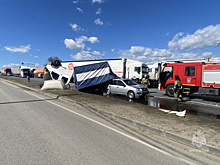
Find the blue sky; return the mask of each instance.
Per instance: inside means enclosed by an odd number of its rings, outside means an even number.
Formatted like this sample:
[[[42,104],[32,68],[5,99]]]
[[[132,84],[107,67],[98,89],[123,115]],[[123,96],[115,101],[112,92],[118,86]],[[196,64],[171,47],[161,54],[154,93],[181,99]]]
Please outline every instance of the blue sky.
[[[142,61],[148,64],[167,60],[214,57],[220,57],[220,26],[220,0],[0,0],[0,67],[11,67],[19,65],[23,62],[38,64],[38,67],[43,67],[49,57],[56,56],[64,61],[94,59],[105,59],[122,57]]]

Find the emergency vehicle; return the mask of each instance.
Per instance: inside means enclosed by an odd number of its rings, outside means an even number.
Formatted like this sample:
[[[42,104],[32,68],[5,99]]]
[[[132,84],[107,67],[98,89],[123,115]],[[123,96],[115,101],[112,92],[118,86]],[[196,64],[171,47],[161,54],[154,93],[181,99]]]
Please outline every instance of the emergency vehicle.
[[[201,95],[206,95],[219,96],[220,94],[220,59],[215,58],[211,59],[209,58],[204,61],[196,62],[198,61],[189,62],[188,60],[187,62],[177,61],[169,63],[164,63],[163,65],[159,65],[160,70],[159,81],[159,89],[165,91],[165,93],[169,96],[173,96],[174,92],[174,89],[175,75],[179,75],[179,77],[182,83],[183,87],[183,93],[190,94],[197,92]]]

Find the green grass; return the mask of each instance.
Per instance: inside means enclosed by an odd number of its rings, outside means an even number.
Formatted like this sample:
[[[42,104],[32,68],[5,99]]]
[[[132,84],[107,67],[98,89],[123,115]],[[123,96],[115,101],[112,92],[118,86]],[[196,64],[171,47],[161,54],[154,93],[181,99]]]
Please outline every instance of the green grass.
[[[18,84],[24,85],[28,87],[39,89],[41,88],[42,84],[40,84],[32,82],[28,82],[27,79],[22,79],[24,80],[10,78],[6,76],[0,76],[0,79],[3,79],[14,82],[15,83],[20,83]]]

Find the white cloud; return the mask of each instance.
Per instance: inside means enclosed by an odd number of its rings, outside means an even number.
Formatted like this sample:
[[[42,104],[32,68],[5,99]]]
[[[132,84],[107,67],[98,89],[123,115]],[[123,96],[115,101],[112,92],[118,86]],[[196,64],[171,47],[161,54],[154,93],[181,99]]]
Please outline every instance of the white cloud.
[[[66,39],[65,38],[64,43],[66,46],[66,48],[68,48],[72,50],[83,50],[85,48],[85,44],[82,42],[77,42],[72,39]]]
[[[75,38],[76,42],[78,43],[82,43],[88,40],[88,37],[84,36],[80,36],[79,38]]]
[[[85,36],[81,36],[78,38],[76,38],[76,40],[78,43],[82,43],[87,41],[88,42],[92,43],[92,44],[100,42],[99,41],[97,37],[89,37],[89,38]]]
[[[91,47],[86,47],[86,50],[89,51],[91,50]]]
[[[34,58],[38,58],[38,56],[33,56],[31,53],[30,56]]]
[[[122,50],[118,52],[122,55],[128,55],[134,57],[140,56],[141,55],[146,56],[152,54],[152,49],[150,48],[146,48],[142,46],[130,46],[132,47],[128,50]]]
[[[102,11],[101,7],[100,9],[99,7],[96,12],[97,15],[101,15]]]
[[[19,66],[21,66],[21,64],[17,64],[11,63],[12,64],[4,65],[3,64],[3,68],[7,68],[8,67],[9,68]]]
[[[141,61],[148,64],[152,64],[156,62],[166,61],[168,60],[187,59],[192,59],[210,57],[214,56],[211,52],[207,52],[199,54],[198,53],[188,52],[172,52],[172,50],[166,49],[153,49],[145,47],[139,46],[131,46],[131,48],[127,50],[120,50],[118,53],[121,57],[129,59]]]
[[[93,52],[87,51],[82,51],[80,52],[79,52],[75,55],[70,55],[71,58],[75,60],[93,60],[102,58],[105,54],[106,53],[102,53],[98,51],[91,51]]]
[[[215,45],[218,45],[216,44],[220,43],[220,24],[218,24],[215,26],[211,25],[206,27],[202,29],[198,29],[194,34],[183,36],[183,33],[179,33],[176,35],[174,37],[169,43],[168,45],[171,49],[175,49],[179,48],[182,50],[202,49]]]
[[[102,22],[99,18],[95,20],[94,19],[94,23],[97,25],[103,25],[103,20]]]
[[[7,46],[3,47],[6,49],[5,50],[15,53],[28,53],[31,48],[30,49],[30,45],[25,46],[21,45],[20,47]]]
[[[92,0],[92,3],[100,3],[98,4],[104,3],[105,0]]]
[[[211,52],[204,52],[203,54],[202,52],[202,57],[205,58],[210,58],[214,56],[215,55]]]
[[[145,48],[143,55],[145,55],[146,56],[151,54],[152,53],[152,49],[150,48]]]
[[[74,23],[74,24],[71,23],[69,24],[72,29],[77,32],[82,31],[83,31],[85,30],[78,25]]]
[[[172,49],[176,49],[178,45],[178,41],[179,37],[183,36],[183,34],[181,31],[179,34],[178,32],[168,44],[169,48]]]
[[[170,57],[172,54],[170,50],[164,49],[154,49],[152,52],[152,56],[157,57]]]
[[[77,7],[77,10],[82,13],[84,13],[84,12],[81,8]]]
[[[121,57],[140,61],[150,64],[157,62],[172,60],[188,59],[211,58],[215,57],[215,53],[204,50],[199,50],[199,51],[196,49],[204,49],[209,47],[213,45],[217,46],[220,42],[220,24],[219,24],[215,26],[210,25],[202,29],[197,30],[194,34],[190,35],[186,35],[182,32],[176,34],[173,38],[168,44],[169,49],[161,49],[155,48],[153,49],[148,47],[138,46],[131,46],[130,49],[126,50],[120,50],[118,53]],[[189,50],[195,50],[190,52]]]
[[[131,54],[136,54],[143,53],[145,51],[145,47],[139,46],[131,46],[131,49],[129,50]]]
[[[91,37],[86,40],[90,42],[93,44],[99,42],[98,38],[96,37]]]
[[[99,41],[97,37],[89,37],[89,38],[85,36],[80,36],[79,38],[75,38],[75,40],[71,39],[65,39],[64,42],[65,46],[66,44],[66,48],[68,48],[72,50],[84,50],[85,46],[85,43],[83,42],[90,42],[92,44],[98,43]]]
[[[104,56],[105,54],[106,53],[102,53],[98,51],[92,51],[91,53],[97,57],[100,58]]]
[[[79,0],[71,1],[75,4],[78,4],[79,2]]]
[[[21,64],[17,64],[11,63],[12,64],[4,65],[3,64],[3,68],[10,67],[8,68],[12,68],[17,66],[21,66]],[[34,63],[35,67],[42,66],[38,63]]]
[[[110,50],[112,51],[110,52],[114,52],[115,50],[115,48],[114,48]]]

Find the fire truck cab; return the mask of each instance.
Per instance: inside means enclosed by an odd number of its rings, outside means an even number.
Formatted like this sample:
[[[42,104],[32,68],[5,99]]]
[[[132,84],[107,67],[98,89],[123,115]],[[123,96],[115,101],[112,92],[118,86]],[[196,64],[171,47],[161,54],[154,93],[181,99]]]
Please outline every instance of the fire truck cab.
[[[175,75],[179,75],[181,81],[183,86],[183,92],[187,94],[192,93],[199,92],[199,94],[204,95],[210,95],[219,96],[220,86],[220,63],[200,62],[183,62],[177,61],[174,63],[166,63],[162,66],[160,74],[160,82],[159,86],[160,90],[164,90],[168,96],[173,96],[174,92],[174,89]]]

